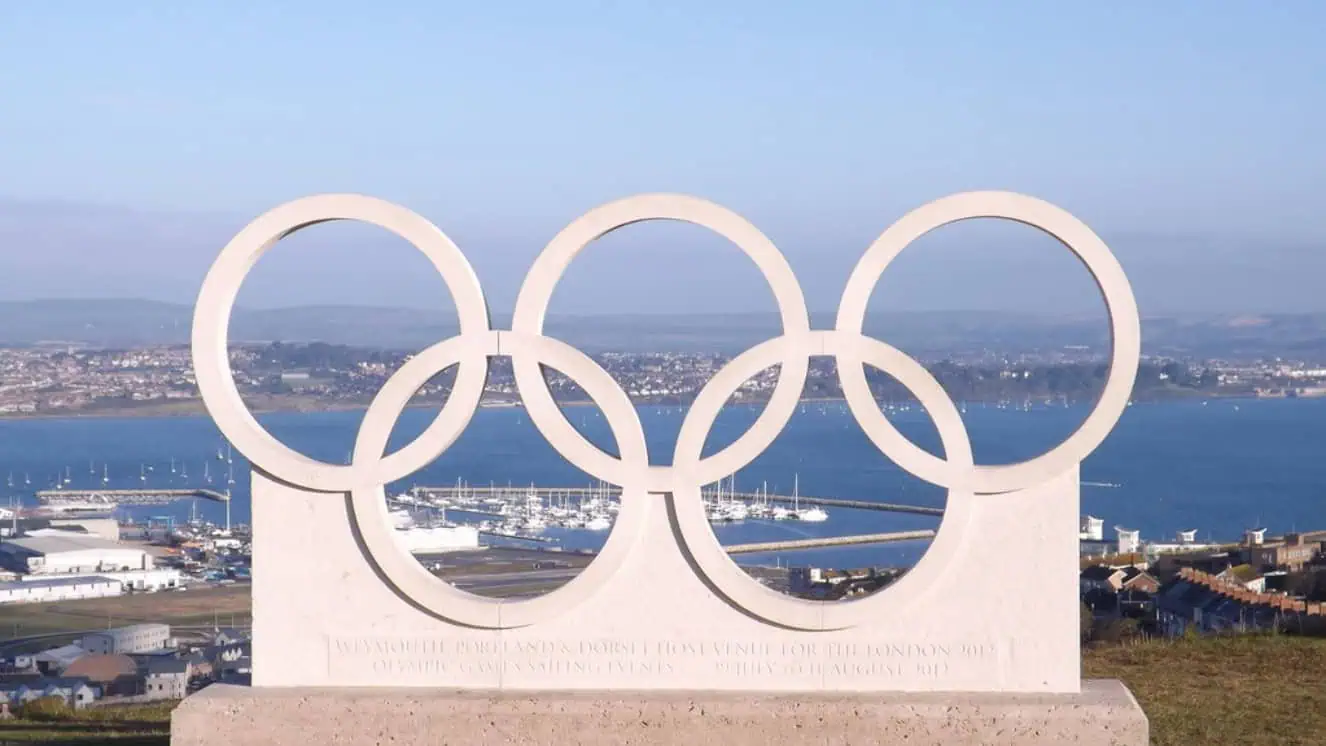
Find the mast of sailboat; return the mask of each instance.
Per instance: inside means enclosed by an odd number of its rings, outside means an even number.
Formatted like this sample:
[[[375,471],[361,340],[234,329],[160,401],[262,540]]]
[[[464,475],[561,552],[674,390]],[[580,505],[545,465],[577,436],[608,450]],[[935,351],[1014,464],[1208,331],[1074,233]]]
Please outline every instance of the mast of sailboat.
[[[794,474],[794,487],[793,491],[794,503],[794,511],[799,511],[799,474]]]

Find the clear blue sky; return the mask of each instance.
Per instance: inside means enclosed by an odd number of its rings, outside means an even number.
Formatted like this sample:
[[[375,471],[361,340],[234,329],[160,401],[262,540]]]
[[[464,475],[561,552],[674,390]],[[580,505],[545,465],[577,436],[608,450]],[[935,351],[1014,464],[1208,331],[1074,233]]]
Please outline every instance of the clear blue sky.
[[[390,2],[86,2],[5,3],[0,13],[0,268],[0,299],[79,295],[191,299],[213,253],[246,219],[283,200],[320,191],[359,191],[397,200],[423,213],[460,241],[478,268],[495,308],[506,308],[537,249],[565,223],[594,204],[638,191],[685,191],[715,199],[749,216],[785,249],[816,308],[831,309],[860,249],[906,209],[952,191],[1004,187],[1043,196],[1079,214],[1115,247],[1133,278],[1145,312],[1326,310],[1326,147],[1321,136],[1326,109],[1326,4],[1317,2],[907,3],[634,2],[482,3]],[[996,308],[1093,312],[1099,305],[1083,270],[1023,227],[952,228],[908,252],[876,296],[877,308]],[[553,310],[579,312],[772,309],[770,297],[745,261],[695,230],[650,225],[604,240],[572,267]],[[446,301],[417,258],[376,234],[337,227],[292,242],[261,263],[242,300],[257,305],[337,301],[425,306]]]

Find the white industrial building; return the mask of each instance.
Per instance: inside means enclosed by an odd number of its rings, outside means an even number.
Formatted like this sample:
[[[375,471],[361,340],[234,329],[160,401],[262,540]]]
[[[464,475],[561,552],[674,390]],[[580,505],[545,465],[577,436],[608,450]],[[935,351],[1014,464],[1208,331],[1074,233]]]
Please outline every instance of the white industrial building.
[[[111,541],[119,541],[121,538],[118,520],[111,518],[61,518],[53,517],[48,521],[53,530],[70,529],[81,529],[88,534]],[[32,535],[37,535],[38,532],[28,532]]]
[[[62,536],[51,532],[38,536],[25,536],[0,542],[0,564],[20,573],[45,575],[60,574],[96,574],[134,570],[149,570],[154,568],[152,556],[141,549],[126,546],[94,536],[70,533]]]
[[[395,531],[397,538],[407,551],[413,554],[423,554],[478,549],[480,545],[478,529],[472,526],[412,527]]]
[[[113,578],[90,575],[69,577],[36,576],[25,582],[0,583],[0,604],[17,603],[34,603],[104,597],[122,595],[124,588],[124,583]]]
[[[183,586],[183,576],[177,568],[154,568],[145,570],[114,571],[93,574],[61,575],[61,579],[97,578],[119,581],[124,591],[155,591],[175,589]],[[50,579],[51,575],[27,575],[20,580],[25,583],[34,583]]]
[[[169,647],[170,633],[170,625],[163,624],[147,623],[105,630],[84,636],[79,644],[87,653],[108,655],[146,653],[160,650]]]

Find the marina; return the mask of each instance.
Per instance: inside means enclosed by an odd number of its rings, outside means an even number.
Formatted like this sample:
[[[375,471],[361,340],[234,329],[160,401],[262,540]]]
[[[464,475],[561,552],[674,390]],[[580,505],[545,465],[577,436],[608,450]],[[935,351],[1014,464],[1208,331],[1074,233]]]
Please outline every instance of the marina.
[[[474,515],[537,528],[553,525],[569,528],[607,529],[619,505],[621,489],[603,483],[583,487],[495,486],[474,486],[458,480],[456,484],[443,487],[417,486],[388,499],[401,507],[457,509]],[[944,509],[936,507],[799,495],[799,477],[795,477],[792,495],[774,494],[764,486],[755,491],[738,491],[733,477],[702,490],[709,521],[719,523],[756,519],[819,522],[828,520],[828,507],[941,517]]]

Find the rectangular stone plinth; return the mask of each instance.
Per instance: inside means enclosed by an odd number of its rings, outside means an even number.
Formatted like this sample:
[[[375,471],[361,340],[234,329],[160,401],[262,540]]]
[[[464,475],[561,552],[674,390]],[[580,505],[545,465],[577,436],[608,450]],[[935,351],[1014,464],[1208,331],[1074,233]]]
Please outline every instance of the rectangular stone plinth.
[[[171,743],[175,746],[258,746],[326,744],[584,744],[588,745],[705,744],[775,746],[785,744],[931,744],[947,746],[1007,746],[1077,744],[1088,746],[1146,746],[1149,722],[1130,692],[1117,680],[1084,681],[1080,695],[940,693],[766,695],[735,692],[487,692],[421,689],[361,689],[257,688],[214,685],[186,699],[173,714]]]

